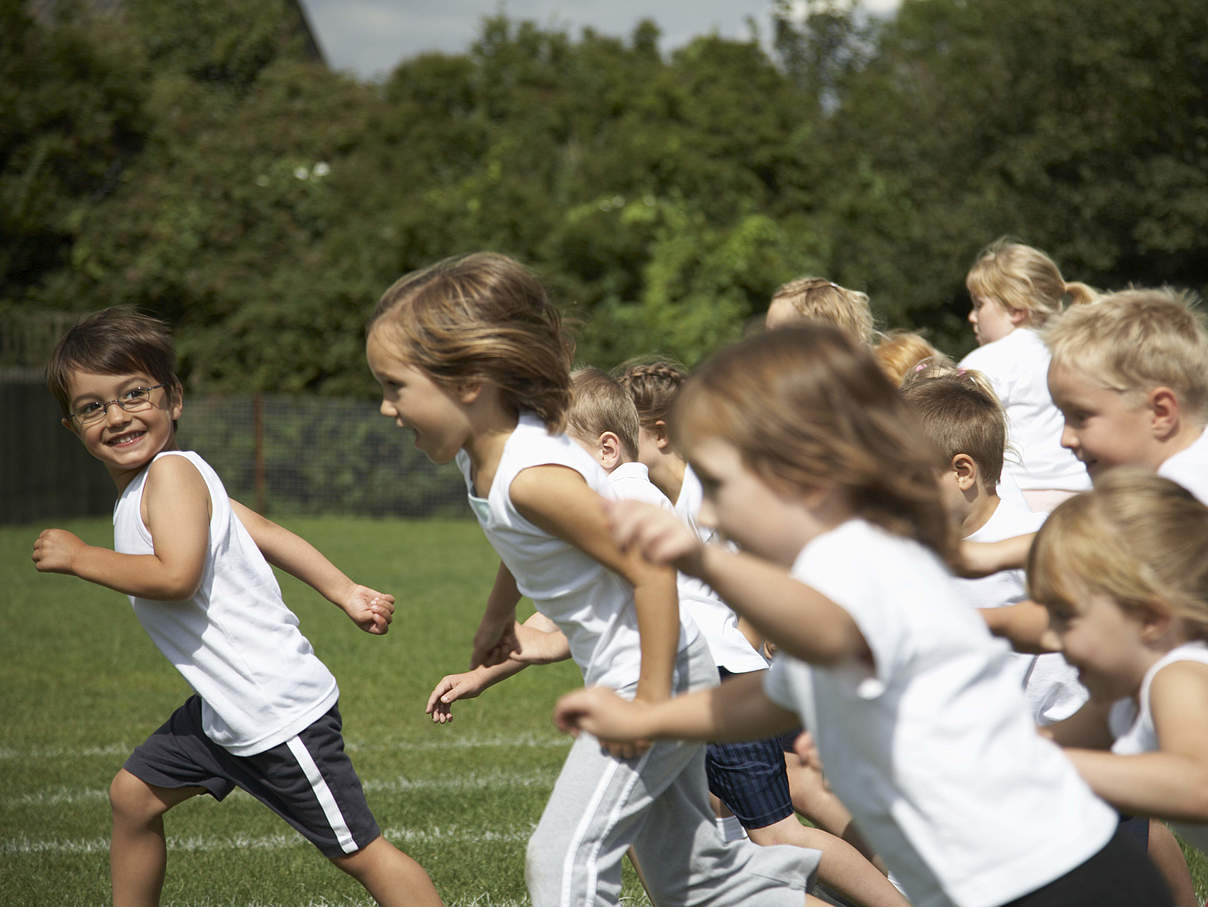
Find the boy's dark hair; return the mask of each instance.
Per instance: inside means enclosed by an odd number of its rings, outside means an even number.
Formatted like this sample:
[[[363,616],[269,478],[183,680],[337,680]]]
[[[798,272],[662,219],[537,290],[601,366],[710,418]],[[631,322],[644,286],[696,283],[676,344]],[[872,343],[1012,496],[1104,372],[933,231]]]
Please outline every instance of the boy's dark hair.
[[[1001,475],[1007,434],[1005,417],[1000,403],[968,375],[954,373],[909,384],[901,391],[904,399],[917,416],[923,431],[940,454],[945,468],[957,454],[965,454],[973,459],[979,468],[983,487],[994,492]]]
[[[627,461],[635,461],[638,455],[639,418],[635,405],[628,392],[617,379],[597,367],[585,367],[571,373],[572,398],[566,428],[568,433],[595,442],[603,432],[613,432],[619,437]]]
[[[88,315],[68,331],[58,343],[47,365],[46,376],[48,388],[59,404],[64,418],[71,417],[70,380],[72,371],[80,370],[101,374],[145,373],[157,383],[165,385],[170,396],[178,393],[179,381],[174,370],[175,358],[170,329],[166,323],[127,306],[115,306]]]

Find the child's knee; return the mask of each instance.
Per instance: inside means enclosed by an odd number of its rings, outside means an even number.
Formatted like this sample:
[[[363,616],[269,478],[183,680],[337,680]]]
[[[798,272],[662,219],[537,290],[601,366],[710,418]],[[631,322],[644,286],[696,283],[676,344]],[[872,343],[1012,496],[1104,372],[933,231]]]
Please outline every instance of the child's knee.
[[[152,788],[145,782],[125,769],[121,769],[112,780],[108,792],[111,809],[115,819],[122,819],[138,821],[148,819],[164,811],[161,803],[154,795]]]

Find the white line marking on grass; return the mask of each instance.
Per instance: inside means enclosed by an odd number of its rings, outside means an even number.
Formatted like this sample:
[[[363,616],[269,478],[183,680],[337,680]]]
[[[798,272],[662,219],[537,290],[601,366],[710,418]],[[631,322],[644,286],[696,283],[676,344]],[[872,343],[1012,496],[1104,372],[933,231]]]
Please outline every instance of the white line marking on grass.
[[[429,750],[479,749],[509,747],[549,749],[568,749],[573,742],[570,737],[553,736],[522,735],[510,737],[495,736],[474,738],[448,737],[441,739],[400,738],[386,741],[358,742],[344,741],[348,752],[387,750],[423,751]],[[126,744],[108,744],[101,746],[79,747],[0,747],[0,760],[35,760],[74,759],[101,757],[127,757],[134,747]]]
[[[527,841],[532,829],[499,832],[475,828],[471,829],[456,827],[444,828],[410,829],[392,826],[383,830],[384,837],[394,842],[454,844],[474,846],[495,843],[517,843]],[[167,844],[169,851],[272,850],[312,845],[304,838],[294,832],[258,836],[239,835],[223,836],[188,835],[184,836],[168,835]],[[0,855],[15,856],[45,853],[68,854],[108,853],[109,838],[98,838],[67,840],[38,840],[22,835],[17,837],[0,841]]]
[[[465,773],[456,777],[414,778],[401,775],[391,778],[369,779],[362,777],[362,785],[367,793],[395,794],[409,792],[438,791],[477,791],[500,788],[527,788],[552,789],[556,775],[554,771],[537,773],[510,773],[505,770],[485,773]],[[107,788],[73,788],[61,786],[0,799],[0,808],[38,807],[100,802],[107,801]],[[238,789],[235,794],[249,796]]]

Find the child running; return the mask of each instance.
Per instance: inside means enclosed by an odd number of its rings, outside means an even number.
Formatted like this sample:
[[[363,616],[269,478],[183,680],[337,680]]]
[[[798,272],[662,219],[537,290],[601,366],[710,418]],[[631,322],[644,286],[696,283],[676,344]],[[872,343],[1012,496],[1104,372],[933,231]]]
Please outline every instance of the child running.
[[[681,625],[673,571],[622,550],[611,538],[600,499],[611,494],[606,474],[585,450],[561,433],[570,399],[570,349],[557,311],[534,276],[515,261],[500,255],[481,253],[446,260],[401,278],[382,296],[369,325],[366,358],[382,390],[381,413],[415,434],[415,445],[437,464],[455,460],[465,476],[471,507],[502,562],[473,646],[470,668],[502,662],[516,649],[515,606],[524,594],[563,632],[586,683],[603,685],[641,701],[660,702],[674,693],[715,685],[718,679],[704,643]],[[618,903],[621,886],[620,859],[632,844],[653,901],[668,904],[801,904],[818,855],[795,847],[759,848],[747,842],[723,842],[706,803],[703,747],[669,743],[624,743],[607,748],[584,735],[572,748],[527,850],[526,879],[534,905]]]
[[[1064,303],[1089,303],[1096,297],[1094,291],[1083,283],[1066,283],[1054,262],[1038,249],[1002,238],[982,250],[967,274],[966,283],[972,302],[969,318],[979,346],[960,361],[962,367],[978,370],[987,376],[1007,415],[1009,446],[1018,460],[1008,459],[1004,469],[1015,480],[1032,510],[1046,512],[1069,495],[1091,486],[1085,470],[1061,443],[1061,417],[1053,403],[1045,382],[1050,356],[1038,333],[1048,320],[1061,313]]]
[[[941,495],[964,543],[991,543],[1036,532],[1046,517],[1016,502],[1000,498],[998,492],[1006,435],[1006,424],[1002,409],[985,379],[976,372],[954,369],[940,375],[907,382],[901,392],[939,455],[939,482]],[[1036,723],[1044,726],[1069,717],[1088,699],[1073,670],[1057,652],[1042,654],[1015,653],[1012,658]],[[970,606],[995,612],[1026,600],[1026,580],[1023,568],[997,572],[985,577],[955,579],[959,591]]]
[[[898,895],[884,883],[883,868],[852,821],[851,814],[827,786],[820,773],[791,755],[786,760],[785,745],[795,733],[758,740],[709,742],[706,749],[706,766],[710,792],[724,808],[719,823],[728,835],[744,833],[758,844],[790,843],[827,849],[825,833],[845,839],[856,852],[843,861],[845,878],[837,878],[833,859],[823,881],[838,882],[843,892],[860,892],[871,902],[877,893],[890,902]],[[675,513],[706,543],[715,540],[716,530],[698,522],[703,490],[697,476],[672,443],[669,432],[670,409],[689,373],[675,361],[658,359],[632,361],[619,368],[619,379],[634,401],[640,421],[637,450],[654,483],[675,502]],[[760,635],[699,578],[679,572],[680,605],[701,630],[724,684],[731,678],[766,672],[768,665]],[[800,824],[795,813],[805,816],[815,828]]]
[[[694,533],[661,511],[624,501],[610,504],[617,541],[657,563],[670,563],[705,580],[779,647],[769,673],[658,703],[625,702],[603,689],[580,690],[561,699],[554,716],[561,725],[610,739],[754,739],[802,722],[812,733],[833,786],[916,906],[1103,905],[1170,904],[1169,895],[1144,855],[1116,829],[1115,813],[1092,794],[1059,749],[1037,736],[1004,650],[955,593],[942,559],[953,547],[935,481],[933,454],[873,357],[833,326],[805,325],[766,333],[719,353],[684,386],[672,412],[671,433],[699,476],[706,496],[700,517],[744,548],[740,553],[701,543]]]
[[[393,598],[352,582],[304,540],[229,499],[217,474],[198,454],[176,449],[175,426],[184,405],[167,325],[120,306],[91,315],[63,336],[48,366],[48,384],[63,413],[62,422],[106,468],[120,493],[114,512],[115,551],[88,545],[66,530],[48,529],[38,537],[32,557],[39,571],[71,574],[129,595],[134,612],[154,642],[196,692],[130,756],[109,787],[113,818],[110,860],[113,897],[116,907],[158,904],[167,861],[163,814],[188,799],[206,793],[221,801],[237,786],[264,802],[384,905],[435,905],[441,902],[425,870],[382,837],[343,745],[336,680],[298,629],[298,620],[283,601],[268,560],[316,588],[368,633],[385,634],[393,611]]]
[[[1067,659],[1076,666],[1093,699],[1077,716],[1049,730],[1064,745],[1091,748],[1067,750],[1083,777],[1100,796],[1127,813],[1168,819],[1187,842],[1208,853],[1208,636],[1208,509],[1176,483],[1138,468],[1118,468],[1097,478],[1094,490],[1060,505],[1041,529],[1029,556],[1028,579],[1031,596],[1046,607]]]
[[[1148,468],[1184,486],[1202,502],[1208,503],[1208,329],[1192,295],[1168,289],[1133,289],[1106,295],[1092,307],[1070,309],[1042,334],[1053,358],[1048,373],[1048,387],[1065,420],[1061,442],[1082,461],[1093,479],[1113,466],[1130,465]]]

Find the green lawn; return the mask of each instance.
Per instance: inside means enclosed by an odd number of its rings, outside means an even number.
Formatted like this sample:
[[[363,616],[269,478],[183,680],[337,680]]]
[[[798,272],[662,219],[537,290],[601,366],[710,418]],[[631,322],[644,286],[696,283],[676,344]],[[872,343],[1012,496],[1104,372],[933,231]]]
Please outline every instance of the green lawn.
[[[316,649],[339,679],[346,740],[385,835],[425,865],[448,904],[486,907],[524,903],[523,850],[570,742],[552,727],[550,711],[556,695],[580,682],[571,663],[529,669],[473,702],[456,707],[452,726],[434,727],[422,712],[428,692],[439,677],[466,665],[471,637],[498,562],[472,521],[418,521],[297,518],[282,521],[313,542],[358,581],[395,593],[399,604],[390,634],[383,639],[362,634],[334,607],[291,578],[282,578],[283,592]],[[128,754],[186,698],[189,689],[144,635],[123,595],[69,577],[37,574],[28,556],[40,526],[0,528],[0,705],[4,716],[0,737],[0,903],[7,905],[88,905],[108,902],[108,783]],[[168,816],[169,865],[163,903],[181,905],[370,905],[369,897],[275,816],[238,790],[222,804],[198,797]],[[110,545],[113,533],[108,519],[59,522],[93,544]],[[1200,853],[1189,853],[1201,898],[1208,892],[1208,866]],[[626,902],[646,901],[626,865]]]
[[[291,578],[281,580],[285,598],[301,619],[302,629],[339,680],[346,739],[378,821],[389,838],[423,864],[450,905],[525,904],[523,850],[570,743],[549,720],[555,696],[580,682],[572,663],[529,669],[477,700],[458,707],[453,725],[436,727],[422,713],[428,692],[442,674],[462,669],[497,562],[474,521],[381,521],[329,518],[283,519],[358,580],[396,594],[398,612],[388,637],[364,635],[333,606]],[[69,577],[37,574],[28,556],[40,527],[0,527],[0,703],[4,717],[0,738],[0,903],[7,905],[82,905],[108,902],[108,783],[128,754],[186,698],[189,689],[147,638],[122,595]],[[163,903],[184,905],[371,904],[361,888],[333,867],[296,833],[253,799],[238,790],[222,804],[198,797],[168,815],[169,865]],[[60,522],[93,544],[112,545],[109,519]],[[627,869],[627,895],[641,893]]]

